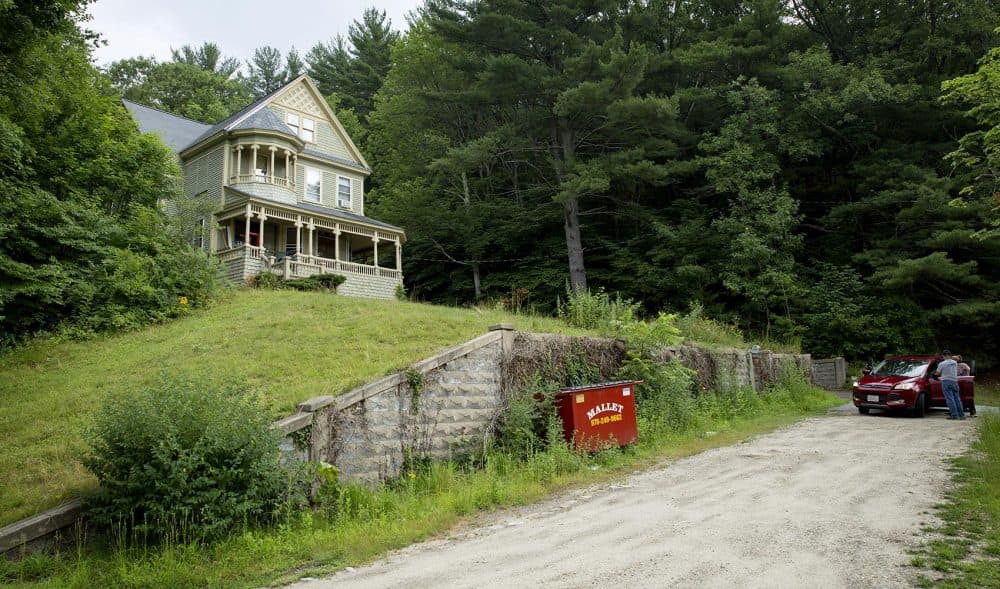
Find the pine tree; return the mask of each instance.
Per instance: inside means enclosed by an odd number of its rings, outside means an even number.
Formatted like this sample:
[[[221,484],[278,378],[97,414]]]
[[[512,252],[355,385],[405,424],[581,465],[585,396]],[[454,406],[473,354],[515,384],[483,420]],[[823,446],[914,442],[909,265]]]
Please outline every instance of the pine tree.
[[[256,48],[252,60],[247,62],[248,74],[247,83],[251,91],[257,98],[267,95],[281,87],[287,81],[287,70],[282,67],[282,57],[279,50],[270,46]]]

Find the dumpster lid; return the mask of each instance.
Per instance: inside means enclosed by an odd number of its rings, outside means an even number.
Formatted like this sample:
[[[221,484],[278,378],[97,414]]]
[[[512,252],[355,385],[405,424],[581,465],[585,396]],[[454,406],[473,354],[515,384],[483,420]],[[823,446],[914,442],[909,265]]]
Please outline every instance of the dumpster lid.
[[[644,381],[625,380],[620,381],[613,381],[601,383],[582,385],[570,387],[564,387],[559,389],[559,393],[568,392],[582,392],[590,390],[606,388],[621,385],[633,385],[640,384]]]

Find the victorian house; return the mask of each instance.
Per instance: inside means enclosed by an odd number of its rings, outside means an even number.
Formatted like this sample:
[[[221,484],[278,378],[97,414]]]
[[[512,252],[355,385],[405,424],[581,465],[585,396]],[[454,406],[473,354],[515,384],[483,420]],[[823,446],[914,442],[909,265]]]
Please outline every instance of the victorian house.
[[[202,219],[200,245],[220,259],[230,280],[240,284],[268,269],[288,279],[332,272],[347,277],[337,291],[346,295],[391,299],[402,282],[401,248],[406,236],[401,228],[364,216],[364,179],[372,170],[310,79],[303,75],[217,124],[208,125],[124,100],[124,104],[144,132],[156,133],[177,154],[183,170],[185,197],[198,200],[213,214]]]

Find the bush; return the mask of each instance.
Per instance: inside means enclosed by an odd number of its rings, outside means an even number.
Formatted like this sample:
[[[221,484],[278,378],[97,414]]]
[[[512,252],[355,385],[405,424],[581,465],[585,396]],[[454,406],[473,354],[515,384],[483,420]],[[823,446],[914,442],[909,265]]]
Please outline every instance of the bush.
[[[640,305],[628,299],[622,299],[619,294],[613,298],[602,290],[581,292],[573,292],[567,288],[567,298],[565,303],[560,301],[558,308],[558,314],[570,326],[581,328],[606,330],[620,324],[635,322],[639,313]]]
[[[269,419],[253,397],[242,390],[183,380],[167,380],[158,387],[107,400],[88,433],[91,451],[83,463],[96,475],[102,487],[89,512],[93,521],[121,530],[132,530],[155,539],[214,540],[242,526],[269,521],[274,517],[286,493],[288,476],[278,463],[277,439],[269,427]]]
[[[644,381],[636,387],[635,397],[637,420],[642,434],[660,435],[669,432],[680,433],[688,430],[694,425],[698,409],[697,401],[693,394],[695,389],[694,378],[695,372],[675,361],[664,363],[652,361],[632,351],[620,372],[621,379]]]
[[[254,279],[254,286],[257,288],[273,290],[281,290],[286,288],[294,290],[316,292],[335,292],[337,287],[347,280],[345,276],[333,274],[320,274],[308,277],[285,280],[276,274],[269,272],[262,272]]]

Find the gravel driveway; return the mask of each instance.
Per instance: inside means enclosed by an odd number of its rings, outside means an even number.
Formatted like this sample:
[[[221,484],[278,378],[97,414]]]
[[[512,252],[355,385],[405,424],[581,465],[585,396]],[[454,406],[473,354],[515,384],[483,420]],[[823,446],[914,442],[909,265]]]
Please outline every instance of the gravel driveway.
[[[861,416],[851,407],[829,416],[814,418],[740,444],[708,451],[604,486],[571,492],[537,505],[496,513],[481,527],[454,532],[450,537],[417,544],[364,568],[345,570],[329,578],[297,582],[295,589],[391,587],[421,588],[426,587],[906,587],[915,576],[907,549],[918,544],[921,525],[934,521],[929,508],[941,499],[949,478],[944,459],[961,453],[973,439],[975,420],[948,421],[940,411],[921,419],[877,415]]]

